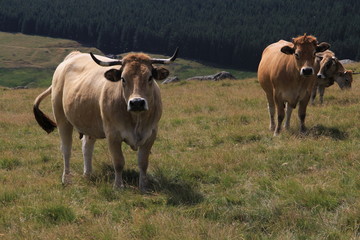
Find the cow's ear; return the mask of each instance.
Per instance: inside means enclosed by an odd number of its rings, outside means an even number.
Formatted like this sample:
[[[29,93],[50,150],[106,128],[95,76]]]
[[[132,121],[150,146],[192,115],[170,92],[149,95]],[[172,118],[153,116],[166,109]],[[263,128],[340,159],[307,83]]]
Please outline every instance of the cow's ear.
[[[159,80],[163,80],[168,77],[169,73],[170,72],[166,69],[162,67],[158,67],[160,68],[153,68],[152,73],[154,79]]]
[[[317,44],[316,51],[317,52],[323,52],[329,49],[331,45],[330,44],[326,42],[324,42],[320,43],[318,46]]]
[[[111,69],[107,71],[106,71],[104,75],[107,80],[114,82],[119,82],[117,81],[121,80],[121,71],[116,69]]]
[[[295,49],[289,46],[285,46],[281,48],[281,52],[287,54],[287,55],[291,55],[295,53]]]

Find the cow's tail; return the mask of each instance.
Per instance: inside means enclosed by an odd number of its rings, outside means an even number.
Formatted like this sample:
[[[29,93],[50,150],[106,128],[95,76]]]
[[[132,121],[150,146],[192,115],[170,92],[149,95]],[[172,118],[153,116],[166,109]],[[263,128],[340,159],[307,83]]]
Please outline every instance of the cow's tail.
[[[43,92],[36,98],[34,102],[33,111],[35,118],[38,123],[47,133],[51,133],[57,126],[55,122],[53,121],[39,109],[39,106],[42,100],[46,97],[51,94],[52,90],[52,86],[50,86],[47,90]]]

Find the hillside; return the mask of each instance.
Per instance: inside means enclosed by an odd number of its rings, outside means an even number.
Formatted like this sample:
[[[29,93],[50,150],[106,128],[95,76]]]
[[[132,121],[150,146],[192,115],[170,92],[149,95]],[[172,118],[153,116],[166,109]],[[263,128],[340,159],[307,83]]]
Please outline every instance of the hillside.
[[[164,0],[157,1],[139,0],[126,1],[122,0],[84,0],[70,1],[56,0],[52,1],[36,0],[1,0],[0,5],[0,31],[18,32],[71,39],[94,46],[106,53],[120,53],[132,51],[141,51],[166,54],[178,46],[182,49],[183,58],[199,60],[214,63],[233,68],[255,71],[264,47],[271,43],[280,39],[288,40],[304,33],[313,34],[321,41],[326,41],[332,44],[332,48],[340,59],[347,58],[360,61],[360,15],[358,11],[360,7],[360,1],[355,0],[339,1],[329,1],[323,0],[306,2],[285,0],[184,0],[180,1]]]
[[[85,47],[75,41],[69,40],[19,34],[8,33],[0,32],[0,46],[1,50],[0,55],[0,86],[12,87],[19,86],[47,86],[51,83],[51,79],[53,72],[58,64],[63,60],[66,55],[72,51],[77,50],[85,52],[90,52],[101,53],[100,51],[94,48]]]
[[[66,55],[72,51],[77,50],[84,52],[91,52],[103,54],[95,48],[86,47],[75,41],[63,39],[35,36],[29,35],[0,32],[0,46],[2,50],[0,53],[0,86],[12,87],[19,86],[28,86],[33,87],[40,86],[44,87],[50,85],[52,75],[57,65],[63,60]],[[232,69],[223,69],[209,66],[193,61],[185,60],[180,57],[175,63],[171,65],[167,66],[173,76],[177,76],[181,79],[185,79],[191,77],[199,75],[210,75],[225,70],[230,72],[239,79],[256,76],[254,72],[244,72]],[[165,57],[161,55],[151,55],[155,57]],[[175,49],[167,54],[171,55]],[[180,49],[180,56],[182,50]]]

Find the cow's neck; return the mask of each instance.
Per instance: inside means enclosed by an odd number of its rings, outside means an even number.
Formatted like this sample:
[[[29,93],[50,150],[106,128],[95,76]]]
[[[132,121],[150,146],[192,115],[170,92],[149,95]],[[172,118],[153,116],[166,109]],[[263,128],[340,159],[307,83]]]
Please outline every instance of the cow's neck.
[[[133,150],[137,150],[138,146],[142,145],[151,134],[153,130],[154,129],[150,126],[154,124],[152,120],[154,119],[153,115],[150,110],[138,113],[130,113],[131,121],[131,126],[128,130],[130,131],[131,137],[128,135],[129,138],[125,140],[132,148]]]

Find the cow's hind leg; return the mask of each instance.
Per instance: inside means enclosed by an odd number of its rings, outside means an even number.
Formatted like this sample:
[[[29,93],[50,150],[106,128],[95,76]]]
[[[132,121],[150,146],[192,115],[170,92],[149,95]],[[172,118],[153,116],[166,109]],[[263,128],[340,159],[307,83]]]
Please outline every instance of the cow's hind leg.
[[[59,134],[60,132],[61,144],[61,149],[63,157],[64,163],[64,169],[62,177],[62,182],[63,184],[67,184],[71,183],[70,166],[70,162],[72,143],[72,137],[73,127],[69,122],[65,121],[65,122],[58,124]]]
[[[151,136],[145,144],[139,148],[138,155],[138,164],[140,173],[139,180],[139,185],[140,191],[144,193],[148,192],[148,185],[147,172],[149,155],[153,144],[155,140],[156,136],[156,131],[153,131],[152,135]]]
[[[82,139],[82,149],[84,161],[84,176],[88,177],[91,175],[92,171],[92,158],[94,147],[96,140],[95,138],[85,135],[84,135]]]
[[[272,132],[273,131],[275,130],[275,122],[274,118],[275,114],[275,105],[274,98],[272,93],[266,93],[267,98],[268,102],[268,110],[270,119],[270,123],[269,128]]]
[[[277,110],[278,120],[277,125],[274,132],[274,136],[276,136],[280,133],[281,129],[281,125],[284,119],[285,115],[285,109],[284,111],[285,106],[284,101],[279,97],[275,97],[275,101]]]

